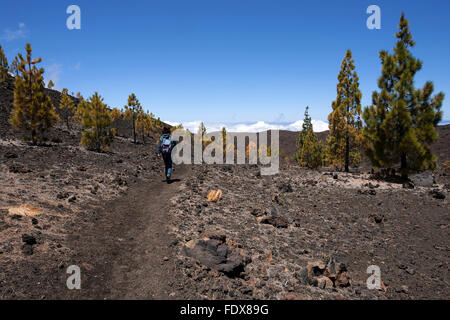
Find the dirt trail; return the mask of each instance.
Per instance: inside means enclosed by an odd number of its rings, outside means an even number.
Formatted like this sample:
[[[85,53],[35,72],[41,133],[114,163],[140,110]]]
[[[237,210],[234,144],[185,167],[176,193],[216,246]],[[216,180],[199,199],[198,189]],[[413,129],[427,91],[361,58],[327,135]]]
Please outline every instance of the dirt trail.
[[[173,260],[175,253],[172,248],[174,239],[169,233],[170,222],[171,218],[168,214],[170,199],[177,191],[188,172],[189,168],[179,165],[175,170],[172,182],[168,185],[162,178],[147,182],[140,181],[131,187],[127,195],[114,201],[105,207],[106,212],[95,225],[94,230],[88,230],[75,241],[75,245],[81,253],[78,259],[82,267],[82,290],[70,298],[119,299],[170,299],[173,285],[176,279]]]

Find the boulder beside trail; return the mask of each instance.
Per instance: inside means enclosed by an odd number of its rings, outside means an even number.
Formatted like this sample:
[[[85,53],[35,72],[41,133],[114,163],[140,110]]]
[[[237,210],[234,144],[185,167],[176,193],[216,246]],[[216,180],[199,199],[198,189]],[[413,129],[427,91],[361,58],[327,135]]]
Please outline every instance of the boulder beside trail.
[[[435,181],[433,175],[425,173],[420,173],[422,174],[417,174],[411,177],[410,178],[410,179],[415,186],[426,187],[432,187],[435,183]]]
[[[214,269],[231,277],[235,277],[240,275],[246,265],[250,262],[250,258],[245,254],[244,250],[241,249],[232,244],[231,241],[227,241],[225,234],[213,231],[209,231],[204,234],[204,238],[200,240],[191,240],[182,249],[184,255],[195,259],[207,267]]]

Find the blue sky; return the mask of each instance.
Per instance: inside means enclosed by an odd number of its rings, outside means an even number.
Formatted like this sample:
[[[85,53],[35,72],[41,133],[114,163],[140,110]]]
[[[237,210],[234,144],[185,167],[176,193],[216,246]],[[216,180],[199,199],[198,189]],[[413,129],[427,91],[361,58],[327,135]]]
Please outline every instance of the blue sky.
[[[69,91],[80,92],[86,97],[97,90],[111,107],[124,107],[129,93],[134,92],[145,107],[162,119],[177,122],[193,122],[198,121],[232,123],[253,122],[292,123],[303,118],[304,108],[308,104],[313,119],[326,120],[336,93],[337,75],[347,47],[352,49],[363,95],[363,106],[370,104],[371,92],[377,89],[376,82],[380,74],[379,49],[393,49],[399,18],[402,10],[410,22],[413,36],[417,43],[413,54],[424,61],[423,69],[416,75],[416,86],[422,86],[426,80],[433,80],[436,90],[448,94],[443,107],[445,119],[450,119],[450,36],[450,2],[440,0],[418,1],[370,1],[360,0],[334,1],[238,0],[82,1],[78,0],[40,1],[4,1],[0,15],[0,41],[9,59],[22,51],[27,42],[31,42],[34,55],[43,57],[48,79],[52,78],[59,88],[67,87]],[[66,25],[66,9],[71,3],[81,7],[81,30],[67,30]],[[381,30],[370,30],[366,27],[367,7],[376,3],[381,9]]]

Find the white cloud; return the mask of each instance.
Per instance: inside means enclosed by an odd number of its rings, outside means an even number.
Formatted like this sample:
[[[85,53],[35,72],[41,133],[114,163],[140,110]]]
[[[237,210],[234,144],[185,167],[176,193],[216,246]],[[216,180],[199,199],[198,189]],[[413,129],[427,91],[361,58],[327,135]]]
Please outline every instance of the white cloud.
[[[258,121],[250,123],[204,123],[206,127],[208,132],[220,131],[224,126],[228,132],[260,132],[268,130],[277,130],[300,131],[302,127],[303,120],[299,120],[291,123],[286,122],[284,123],[269,123],[262,121]],[[320,132],[328,130],[328,123],[320,120],[312,120],[313,128],[315,132]],[[196,133],[201,121],[192,121],[190,122],[182,122],[184,128],[189,129],[192,133]],[[180,124],[180,122],[164,121],[166,123],[173,126]]]
[[[8,41],[12,41],[18,39],[27,37],[26,36],[28,31],[27,30],[25,24],[21,22],[18,26],[18,29],[14,30],[12,30],[8,28],[4,30],[2,35],[0,38],[2,40]]]

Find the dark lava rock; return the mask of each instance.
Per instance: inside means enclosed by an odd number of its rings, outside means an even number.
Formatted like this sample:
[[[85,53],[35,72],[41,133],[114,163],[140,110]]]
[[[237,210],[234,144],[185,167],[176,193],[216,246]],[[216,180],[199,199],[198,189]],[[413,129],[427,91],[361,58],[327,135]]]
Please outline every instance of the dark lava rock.
[[[21,165],[12,165],[9,167],[9,171],[12,173],[28,173],[32,172],[32,170],[28,168],[20,166]]]
[[[274,206],[269,208],[265,211],[265,215],[261,216],[257,218],[257,221],[263,224],[269,224],[277,228],[286,228],[289,226],[289,222],[283,215],[277,207]]]
[[[318,287],[322,289],[328,288],[339,287],[346,287],[350,286],[350,277],[349,277],[345,261],[335,256],[332,256],[326,265],[324,262],[318,261],[311,262],[307,264],[306,268],[302,268],[295,276],[303,283]]]
[[[408,267],[404,270],[409,274],[412,275],[416,274],[415,273],[415,269]]]
[[[128,185],[127,181],[123,179],[119,176],[117,177],[112,181],[115,183],[120,186],[126,186]]]
[[[26,244],[24,244],[21,248],[23,253],[26,255],[32,255],[33,253],[33,249],[32,245]]]
[[[314,186],[318,184],[318,182],[314,180],[306,180],[308,181],[304,181],[303,184],[309,186]]]
[[[325,276],[331,279],[335,287],[348,287],[350,284],[350,279],[347,270],[346,262],[342,259],[336,256],[332,256],[329,261],[327,265],[326,269],[324,273]]]
[[[62,192],[57,194],[57,199],[65,199],[69,197],[69,193],[67,192]]]
[[[360,194],[369,195],[376,195],[376,191],[372,189],[367,189],[369,190],[358,190],[359,195]]]
[[[29,245],[33,245],[37,243],[35,237],[27,234],[23,234],[22,237],[22,241],[27,244]]]
[[[214,240],[217,240],[223,243],[226,241],[226,237],[225,233],[214,231],[207,231],[202,235],[206,238]]]
[[[33,225],[37,225],[38,224],[38,220],[36,218],[32,218],[32,223]]]
[[[251,210],[250,213],[254,216],[259,217],[263,215],[264,215],[263,210],[259,208],[255,208]]]
[[[92,193],[90,194],[95,194],[93,195],[97,194],[99,188],[97,185],[93,187],[90,192]]]
[[[371,213],[369,216],[373,218],[373,220],[377,223],[382,223],[384,219],[384,215],[382,214]]]
[[[289,225],[289,223],[287,219],[281,216],[263,216],[258,219],[260,223],[265,224],[269,224],[277,228],[287,228]]]
[[[277,194],[276,194],[272,196],[272,201],[280,205],[282,205],[284,203],[284,199]]]
[[[435,189],[429,192],[429,193],[433,198],[438,199],[445,199],[445,195],[440,191],[437,189]]]
[[[293,192],[293,189],[290,183],[280,183],[282,184],[278,185],[278,190],[282,192],[287,193]]]
[[[18,155],[16,153],[10,152],[6,152],[4,155],[5,158],[10,159],[18,158]]]
[[[409,179],[414,183],[415,186],[428,187],[432,187],[435,182],[433,175],[425,173],[421,173],[413,176]]]
[[[406,189],[414,189],[415,187],[413,183],[409,181],[404,183],[403,183],[402,187]]]
[[[251,260],[244,254],[242,249],[229,247],[225,241],[225,235],[218,233],[213,232],[209,233],[205,233],[205,235],[213,238],[206,238],[202,240],[194,240],[190,242],[183,247],[183,254],[189,257],[196,259],[204,265],[210,268],[215,269],[231,277],[239,276],[244,270],[245,265]]]

